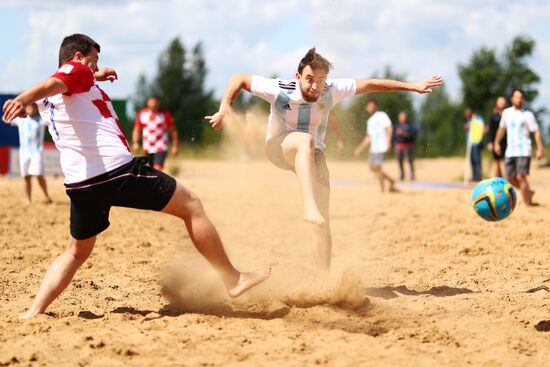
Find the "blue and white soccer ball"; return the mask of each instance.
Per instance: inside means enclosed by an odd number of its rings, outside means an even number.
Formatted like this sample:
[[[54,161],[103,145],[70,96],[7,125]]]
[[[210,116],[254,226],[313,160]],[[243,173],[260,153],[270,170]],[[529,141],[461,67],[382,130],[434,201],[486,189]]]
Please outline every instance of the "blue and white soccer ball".
[[[486,221],[499,221],[509,216],[516,206],[516,193],[509,181],[499,177],[481,181],[474,189],[472,196],[472,204],[477,214]]]

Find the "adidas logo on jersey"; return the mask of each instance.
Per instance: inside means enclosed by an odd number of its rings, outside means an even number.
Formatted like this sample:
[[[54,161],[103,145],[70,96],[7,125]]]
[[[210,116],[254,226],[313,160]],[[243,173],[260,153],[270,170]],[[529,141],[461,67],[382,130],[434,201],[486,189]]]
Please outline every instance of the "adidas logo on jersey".
[[[288,103],[282,106],[282,108],[286,110],[291,110],[291,108],[289,104]]]

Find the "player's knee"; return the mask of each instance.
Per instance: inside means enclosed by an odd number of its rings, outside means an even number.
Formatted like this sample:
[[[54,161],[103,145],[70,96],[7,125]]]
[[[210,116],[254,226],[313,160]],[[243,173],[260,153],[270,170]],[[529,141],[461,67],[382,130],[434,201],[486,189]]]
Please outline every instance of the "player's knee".
[[[191,193],[188,198],[186,198],[185,206],[187,210],[186,211],[190,214],[196,214],[204,211],[200,198],[196,195],[197,194]]]

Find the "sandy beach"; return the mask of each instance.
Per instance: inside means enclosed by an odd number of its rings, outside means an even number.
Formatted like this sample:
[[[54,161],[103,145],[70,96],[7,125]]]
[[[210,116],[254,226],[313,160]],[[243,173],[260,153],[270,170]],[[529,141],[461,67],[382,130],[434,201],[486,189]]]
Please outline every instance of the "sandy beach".
[[[303,222],[300,192],[293,174],[279,170],[266,161],[181,161],[178,179],[200,196],[207,212],[218,229],[232,260],[240,270],[253,270],[273,266],[270,280],[233,301],[224,292],[220,280],[195,250],[180,219],[161,214],[113,207],[110,228],[99,236],[94,252],[64,293],[48,308],[48,313],[22,323],[17,317],[29,306],[47,266],[68,244],[69,204],[61,177],[48,181],[54,204],[46,205],[35,182],[33,206],[24,203],[22,179],[0,176],[0,366],[419,366],[550,366],[550,332],[550,325],[550,282],[548,240],[550,234],[548,211],[550,204],[550,170],[532,165],[531,182],[541,206],[527,209],[519,200],[515,212],[503,222],[489,223],[478,218],[470,205],[471,188],[459,187],[464,162],[460,159],[436,159],[418,161],[418,182],[431,182],[431,188],[404,183],[399,194],[382,194],[364,162],[329,160],[332,186],[331,219],[333,238],[333,268],[329,276],[314,273],[309,224]],[[389,173],[397,176],[396,162],[386,162]],[[433,183],[451,183],[458,187],[442,188]]]

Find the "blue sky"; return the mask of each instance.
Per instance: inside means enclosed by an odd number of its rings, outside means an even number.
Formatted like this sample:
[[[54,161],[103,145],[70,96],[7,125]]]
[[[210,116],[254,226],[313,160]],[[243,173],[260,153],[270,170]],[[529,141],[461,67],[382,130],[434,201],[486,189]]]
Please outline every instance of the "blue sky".
[[[125,98],[132,94],[139,74],[154,75],[158,55],[174,37],[179,36],[189,50],[197,42],[202,41],[209,70],[208,85],[219,97],[231,73],[255,73],[268,76],[275,73],[283,77],[292,77],[301,56],[313,45],[335,64],[334,77],[365,78],[383,70],[386,65],[391,65],[393,70],[406,75],[408,80],[413,81],[435,74],[441,75],[446,79],[448,91],[456,98],[461,91],[456,65],[467,62],[472,52],[482,46],[495,47],[500,51],[518,34],[530,35],[538,44],[529,64],[541,75],[540,95],[534,105],[550,107],[550,82],[545,75],[550,66],[550,4],[544,0],[530,0],[519,2],[495,0],[476,1],[404,0],[305,0],[300,2],[292,0],[242,0],[238,1],[188,0],[137,1],[129,0],[97,0],[92,3],[72,1],[0,0],[0,93],[17,92],[45,78],[55,70],[59,43],[64,36],[76,32],[89,34],[102,45],[100,64],[117,68],[121,80],[105,88],[112,97]]]

